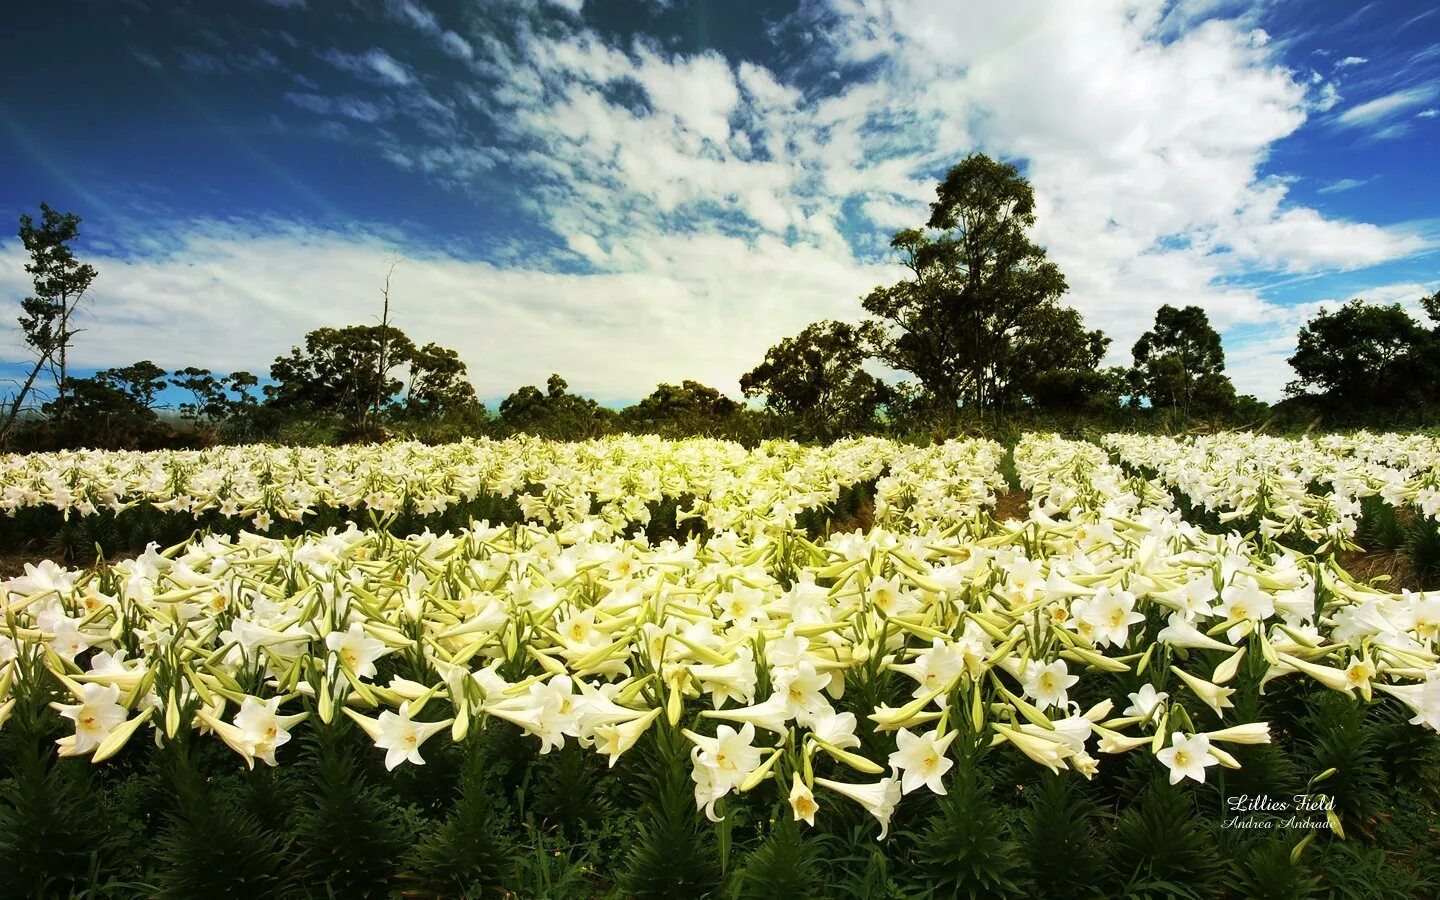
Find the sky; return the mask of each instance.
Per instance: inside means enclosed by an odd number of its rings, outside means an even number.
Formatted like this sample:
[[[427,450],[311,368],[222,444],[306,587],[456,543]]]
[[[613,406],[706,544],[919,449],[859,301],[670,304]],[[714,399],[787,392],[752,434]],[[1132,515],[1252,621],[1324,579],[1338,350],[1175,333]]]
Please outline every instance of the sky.
[[[394,322],[415,339],[457,348],[484,400],[561,373],[576,391],[616,404],[690,377],[730,393],[775,341],[822,317],[858,321],[862,295],[903,275],[887,244],[894,230],[922,225],[938,179],[967,154],[981,151],[1016,165],[1037,191],[1036,237],[1068,278],[1066,301],[1113,338],[1109,363],[1123,363],[1161,304],[1203,306],[1222,335],[1236,388],[1271,401],[1282,398],[1297,329],[1317,310],[1352,297],[1411,305],[1440,285],[1440,9],[1430,0],[1266,0],[1053,0],[231,0],[216,2],[31,0],[10,6],[0,24],[0,219],[11,223],[43,202],[83,217],[77,252],[99,270],[71,356],[81,371],[149,359],[163,366],[260,372],[316,327],[376,322],[388,264]],[[30,288],[13,223],[0,236],[0,298],[22,298]],[[1,375],[25,357],[18,330],[9,315],[0,320]]]

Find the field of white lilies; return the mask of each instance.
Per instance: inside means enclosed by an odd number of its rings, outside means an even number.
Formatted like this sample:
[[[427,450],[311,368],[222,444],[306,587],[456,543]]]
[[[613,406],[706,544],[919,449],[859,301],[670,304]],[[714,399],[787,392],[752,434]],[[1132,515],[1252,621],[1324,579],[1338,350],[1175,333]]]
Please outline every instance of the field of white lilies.
[[[1012,447],[970,438],[923,448],[871,437],[821,447],[622,437],[575,444],[528,439],[316,449],[253,447],[162,453],[75,452],[0,457],[0,536],[77,562],[28,561],[3,587],[0,684],[0,875],[21,896],[944,896],[1431,897],[1440,883],[1439,595],[1440,439],[1362,434],[1291,440],[1237,433],[1185,439],[1113,434],[1089,442],[1029,434]]]

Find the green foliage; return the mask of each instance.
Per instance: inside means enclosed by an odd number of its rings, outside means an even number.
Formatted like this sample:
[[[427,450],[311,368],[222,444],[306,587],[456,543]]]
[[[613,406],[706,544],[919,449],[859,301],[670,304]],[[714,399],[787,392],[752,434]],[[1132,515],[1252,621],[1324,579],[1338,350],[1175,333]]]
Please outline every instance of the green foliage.
[[[1070,773],[1057,774],[1045,772],[1027,792],[1028,801],[1020,816],[1018,834],[1028,873],[1040,895],[1058,898],[1094,897],[1104,866],[1104,857],[1096,826],[1097,808]]]
[[[140,449],[161,429],[161,423],[153,408],[157,393],[164,388],[166,372],[149,361],[142,361],[124,367],[104,370],[89,378],[73,379],[69,382],[69,393],[45,404],[41,410],[52,417],[47,426],[54,440],[65,446],[83,446],[110,449]],[[62,412],[68,409],[68,416],[62,418]]]
[[[1399,304],[1373,304],[1354,299],[1335,310],[1321,310],[1298,332],[1296,353],[1288,360],[1298,376],[1286,389],[1293,396],[1311,394],[1327,414],[1344,418],[1370,416],[1374,410],[1391,411],[1436,407],[1437,359],[1437,328],[1425,329]],[[1436,304],[1432,296],[1427,311]]]
[[[649,731],[631,762],[640,766],[636,783],[644,811],[620,881],[625,896],[641,898],[668,898],[676,896],[704,896],[717,888],[722,877],[713,832],[696,808],[689,772],[688,743],[676,730],[658,727]]]
[[[938,410],[953,417],[957,402],[983,412],[1013,408],[1036,373],[1048,370],[1093,369],[1107,342],[1098,332],[1085,332],[1075,311],[1057,303],[1067,286],[1063,275],[1027,233],[1035,223],[1034,191],[1014,167],[975,153],[950,170],[939,187],[925,229],[902,229],[890,241],[910,275],[905,281],[873,290],[861,303],[886,329],[874,348],[879,359],[895,369],[913,374]]]
[[[1259,695],[1258,678],[1251,674],[1238,678],[1235,695],[1231,698],[1238,721],[1265,721],[1271,723],[1272,743],[1256,745],[1233,745],[1225,748],[1242,766],[1237,770],[1227,770],[1224,774],[1224,794],[1226,799],[1242,795],[1256,796],[1265,795],[1285,797],[1301,792],[1307,779],[1317,772],[1307,770],[1302,776],[1295,762],[1286,730],[1303,711],[1305,700],[1314,695],[1296,679],[1283,679],[1268,686],[1269,693],[1263,698]],[[1285,701],[1290,691],[1299,696],[1299,701],[1287,705]]]
[[[338,415],[346,423],[361,423],[374,406],[388,403],[404,384],[390,373],[413,356],[416,349],[412,341],[392,326],[355,326],[340,328],[321,328],[306,334],[303,348],[293,348],[289,354],[275,359],[270,372],[273,383],[265,386],[266,402],[278,409],[299,413]],[[383,346],[386,352],[385,367],[379,366]]]
[[[937,811],[910,837],[917,868],[930,888],[945,896],[991,897],[1022,894],[1022,847],[1013,837],[1011,818],[1006,809],[996,802],[991,788],[982,778],[975,763],[962,758],[947,779],[947,795],[939,799]]]
[[[1315,695],[1300,723],[1306,735],[1299,745],[1301,770],[1316,774],[1333,768],[1336,772],[1316,788],[1333,798],[1343,821],[1352,824],[1369,816],[1379,804],[1379,788],[1383,780],[1382,749],[1375,739],[1375,733],[1366,720],[1365,709],[1359,701],[1332,691],[1324,691]]]
[[[1429,518],[1418,518],[1407,527],[1403,547],[1405,553],[1414,568],[1422,586],[1431,589],[1440,586],[1440,524]]]
[[[33,393],[37,379],[47,368],[55,374],[56,416],[63,421],[66,416],[68,388],[67,353],[76,332],[72,317],[97,274],[94,267],[77,261],[70,244],[78,238],[80,218],[72,213],[62,214],[41,202],[41,224],[37,226],[31,216],[22,213],[18,235],[31,260],[24,267],[33,280],[33,293],[21,300],[22,315],[19,320],[24,342],[33,359],[24,379],[13,395],[8,397],[0,426],[0,446],[6,443]]]
[[[1130,896],[1162,894],[1174,889],[1178,895],[1208,896],[1214,893],[1218,883],[1220,861],[1211,830],[1212,816],[1198,810],[1191,793],[1157,778],[1116,821],[1111,837],[1110,865],[1113,875],[1122,886],[1120,893]]]
[[[741,376],[740,385],[746,397],[765,396],[767,409],[798,422],[804,436],[824,440],[873,428],[880,408],[890,399],[890,391],[878,378],[863,369],[870,347],[883,339],[883,332],[873,323],[857,325],[827,320],[809,325],[795,337],[787,337],[769,349],[760,365]]]
[[[740,405],[714,388],[692,380],[685,380],[679,385],[661,383],[651,394],[621,411],[617,423],[628,431],[654,433],[666,436],[679,435],[705,435],[723,433],[729,424],[741,411]]]
[[[201,763],[201,750],[192,743],[190,734],[182,734],[163,749],[160,758],[171,807],[159,836],[156,855],[159,866],[157,885],[160,896],[180,898],[207,897],[247,897],[284,894],[292,873],[287,840],[263,827],[254,815],[238,807],[233,798],[220,791],[209,766]]]
[[[1316,865],[1321,873],[1330,896],[1339,900],[1407,900],[1434,895],[1433,882],[1427,883],[1421,875],[1401,865],[1395,865],[1381,848],[1359,844],[1354,841],[1333,841],[1319,848]]]
[[[616,805],[607,792],[608,778],[604,763],[593,753],[571,744],[547,756],[538,767],[542,769],[531,809],[560,830],[570,840],[578,841],[583,837],[586,827],[597,828],[616,811]]]
[[[1382,776],[1390,788],[1403,792],[1411,792],[1433,790],[1436,786],[1430,779],[1440,766],[1440,736],[1431,730],[1411,724],[1412,711],[1393,698],[1385,698],[1369,710],[1367,717],[1367,728],[1371,736],[1371,744],[1376,748],[1381,759]]]
[[[525,386],[512,393],[501,402],[499,424],[510,433],[522,431],[544,437],[575,439],[597,437],[607,432],[614,414],[591,399],[569,392],[567,382],[557,374],[552,374],[547,381],[545,392],[534,386]]]
[[[1398,511],[1377,494],[1361,499],[1361,516],[1358,524],[1356,539],[1369,549],[1397,550],[1403,546],[1407,537],[1407,530]]]
[[[1120,408],[1122,397],[1128,392],[1128,372],[1119,366],[1104,369],[1092,368],[1076,368],[1037,371],[1030,380],[1026,392],[1031,404],[1035,409],[1045,411],[1072,411],[1093,416],[1112,414]]]
[[[1105,759],[1094,781],[1044,772],[1018,754],[987,754],[954,744],[957,767],[946,776],[947,797],[913,793],[897,812],[892,836],[877,841],[875,824],[859,806],[824,795],[815,827],[795,822],[786,803],[758,806],[759,795],[731,795],[720,806],[723,823],[710,823],[694,808],[687,740],[660,724],[612,770],[571,746],[541,757],[516,727],[492,721],[451,752],[426,747],[427,765],[384,772],[367,738],[354,727],[306,721],[282,752],[281,767],[247,770],[224,745],[182,737],[159,751],[144,742],[101,766],[55,758],[48,740],[21,741],[30,720],[49,735],[56,724],[42,702],[0,732],[0,863],[15,896],[230,896],[625,897],[666,896],[899,898],[923,896],[1186,897],[1423,897],[1440,872],[1434,735],[1397,741],[1407,712],[1387,699],[1356,718],[1351,700],[1282,678],[1261,698],[1237,692],[1236,706],[1296,718],[1293,730],[1277,726],[1273,745],[1230,747],[1245,768],[1224,771],[1223,794],[1288,796],[1292,753],[1311,775],[1322,734],[1338,730],[1337,744],[1350,745],[1358,722],[1366,742],[1385,749],[1383,773],[1369,782],[1371,818],[1347,818],[1345,842],[1322,830],[1291,860],[1291,853],[1310,829],[1225,829],[1218,770],[1206,786],[1169,785],[1143,750]],[[1344,769],[1314,790],[1353,790],[1356,779]]]
[[[295,832],[299,848],[298,863],[305,882],[321,890],[348,897],[389,896],[418,826],[412,809],[401,803],[384,784],[371,781],[361,756],[363,742],[345,739],[354,730],[345,719],[329,726],[316,725],[306,735],[308,756],[302,761],[306,774],[304,795],[299,806]]]
[[[831,896],[825,875],[826,850],[819,840],[803,833],[787,807],[776,811],[773,823],[756,848],[747,854],[735,877],[732,896],[738,900],[770,900],[774,898],[818,898]]]
[[[1224,372],[1224,355],[1219,334],[1211,326],[1204,310],[1196,305],[1177,309],[1167,304],[1158,309],[1154,327],[1143,334],[1133,347],[1133,385],[1136,397],[1145,397],[1156,410],[1170,409],[1183,422],[1188,421],[1192,414],[1210,415],[1228,413],[1236,404],[1235,388]]]
[[[1304,835],[1280,830],[1264,838],[1245,833],[1228,870],[1224,884],[1233,895],[1254,900],[1297,900],[1319,894],[1319,881],[1304,864],[1305,852],[1293,853]]]
[[[455,804],[446,817],[420,841],[415,852],[415,868],[420,886],[442,896],[468,890],[483,895],[512,882],[516,851],[506,829],[505,798],[493,769],[484,734],[472,734],[466,743],[466,754],[456,792]]]
[[[559,898],[595,896],[596,892],[590,883],[588,869],[583,860],[584,854],[571,847],[542,839],[516,856],[514,873],[502,896],[512,897]],[[467,887],[465,896],[487,896],[482,888],[472,885]]]
[[[30,728],[23,721],[12,722],[4,734],[5,777],[0,783],[0,868],[7,891],[13,896],[39,897],[70,894],[92,883],[92,868],[121,867],[124,858],[116,852],[103,806],[96,806],[96,789],[84,760],[58,760],[45,728],[52,722],[36,720]]]
[[[466,378],[467,368],[456,351],[431,342],[411,352],[408,358],[403,360],[409,367],[408,386],[402,409],[403,414],[413,418],[432,419],[446,415],[461,414],[475,410],[479,405],[473,386]]]
[[[234,432],[248,433],[251,419],[259,402],[252,390],[259,384],[256,376],[244,371],[218,376],[205,369],[191,366],[174,371],[170,380],[171,385],[190,393],[192,400],[179,405],[179,414],[193,427],[225,423]]]

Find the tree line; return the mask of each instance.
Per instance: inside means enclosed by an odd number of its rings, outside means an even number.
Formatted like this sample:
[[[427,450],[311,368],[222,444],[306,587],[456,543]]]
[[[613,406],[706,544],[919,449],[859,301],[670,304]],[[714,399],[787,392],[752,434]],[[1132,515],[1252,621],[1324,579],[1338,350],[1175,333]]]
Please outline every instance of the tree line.
[[[1131,347],[1131,365],[1101,367],[1111,342],[1100,330],[1088,330],[1078,311],[1059,302],[1067,288],[1064,275],[1028,235],[1036,220],[1033,189],[1014,167],[976,153],[951,169],[939,185],[924,226],[897,231],[890,242],[906,272],[903,280],[871,291],[860,303],[868,318],[856,324],[823,320],[780,342],[741,380],[742,390],[821,437],[902,422],[940,425],[1066,418],[1141,427],[1184,428],[1200,422],[1213,425],[1414,425],[1435,422],[1440,411],[1440,292],[1421,302],[1430,324],[1418,323],[1400,304],[1382,305],[1353,300],[1336,310],[1319,310],[1300,331],[1291,365],[1297,376],[1274,407],[1237,391],[1226,373],[1222,340],[1201,307],[1160,305],[1153,324]],[[911,377],[891,385],[876,376],[877,365]]]
[[[1264,423],[1392,426],[1432,423],[1440,416],[1440,292],[1423,300],[1424,324],[1401,306],[1352,301],[1336,309],[1318,311],[1299,332],[1286,399],[1272,407],[1237,392],[1227,373],[1221,339],[1201,307],[1160,305],[1153,324],[1133,345],[1129,366],[1102,366],[1112,341],[1061,300],[1068,288],[1063,274],[1029,235],[1036,222],[1034,190],[1015,167],[975,153],[947,172],[923,225],[895,232],[890,243],[905,275],[861,297],[858,322],[820,321],[777,343],[740,381],[745,404],[695,381],[661,385],[634,405],[615,411],[573,392],[558,373],[541,386],[520,387],[490,412],[478,399],[457,351],[432,343],[418,345],[390,322],[390,271],[385,276],[379,324],[319,328],[271,364],[267,379],[242,371],[223,374],[192,366],[169,373],[148,359],[75,378],[68,364],[79,310],[98,272],[73,255],[81,219],[41,204],[40,221],[21,215],[19,232],[34,290],[21,301],[20,332],[29,357],[0,409],[0,446],[23,449],[80,446],[133,448],[260,440],[327,442],[405,436],[444,441],[465,434],[531,433],[556,438],[583,438],[618,431],[713,435],[745,440],[780,436],[825,440],[856,433],[922,434],[1060,422],[1120,427],[1246,426]],[[158,398],[167,392],[188,397],[162,417]]]

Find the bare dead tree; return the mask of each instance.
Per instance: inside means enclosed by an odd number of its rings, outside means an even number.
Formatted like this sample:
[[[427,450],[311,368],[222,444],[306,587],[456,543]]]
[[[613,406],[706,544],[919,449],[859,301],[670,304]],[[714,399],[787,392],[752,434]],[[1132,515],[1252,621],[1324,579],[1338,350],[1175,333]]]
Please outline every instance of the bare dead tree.
[[[378,420],[384,392],[385,375],[389,370],[388,360],[389,338],[389,329],[390,289],[393,272],[400,261],[392,258],[387,269],[382,289],[382,315],[380,321],[379,351],[377,357],[376,390],[372,407],[372,416]]]

